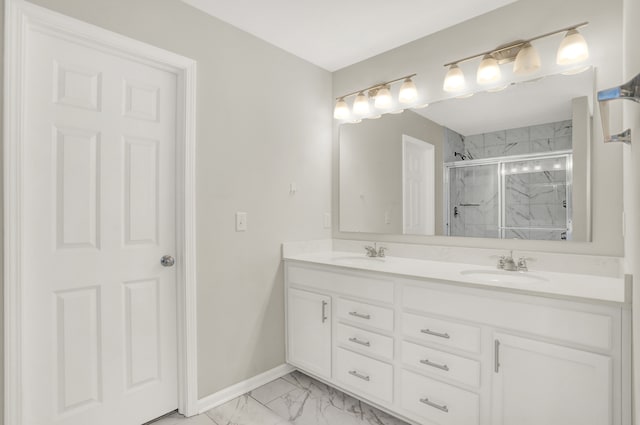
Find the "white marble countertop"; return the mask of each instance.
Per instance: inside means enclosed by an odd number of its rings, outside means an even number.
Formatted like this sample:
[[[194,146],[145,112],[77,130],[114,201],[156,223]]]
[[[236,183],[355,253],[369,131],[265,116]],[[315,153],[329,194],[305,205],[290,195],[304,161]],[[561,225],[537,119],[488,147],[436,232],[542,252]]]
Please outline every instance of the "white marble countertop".
[[[514,272],[498,270],[494,267],[470,264],[399,257],[371,258],[351,252],[323,251],[307,253],[284,253],[284,259],[367,271],[387,273],[406,277],[427,278],[495,288],[504,288],[532,293],[566,297],[576,297],[595,300],[621,303],[625,303],[625,277],[613,277],[543,271]]]

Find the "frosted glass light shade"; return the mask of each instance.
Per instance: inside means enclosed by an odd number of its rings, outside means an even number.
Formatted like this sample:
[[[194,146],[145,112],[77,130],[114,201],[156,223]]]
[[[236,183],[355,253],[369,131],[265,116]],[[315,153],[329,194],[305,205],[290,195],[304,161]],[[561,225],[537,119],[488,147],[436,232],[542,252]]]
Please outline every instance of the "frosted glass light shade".
[[[374,104],[376,108],[381,109],[385,109],[390,107],[392,102],[392,98],[391,93],[388,86],[384,86],[377,90],[375,97]]]
[[[535,72],[540,69],[541,63],[540,56],[538,52],[530,43],[526,43],[520,50],[517,55],[515,59],[513,70],[514,73],[520,75],[526,75],[531,74]]]
[[[581,62],[589,58],[588,46],[583,36],[575,29],[572,29],[567,32],[558,49],[557,54],[556,61],[558,65],[568,65]]]
[[[489,55],[485,55],[482,60],[478,68],[477,75],[477,83],[485,85],[493,83],[499,81],[501,78],[501,71],[497,60]]]
[[[350,114],[350,112],[349,108],[347,104],[343,98],[340,98],[336,103],[334,110],[334,118],[339,120],[343,120],[348,118]]]
[[[405,104],[409,104],[417,99],[417,90],[416,86],[410,78],[406,78],[403,83],[400,89],[399,94],[399,102]]]
[[[443,85],[443,90],[447,92],[457,92],[465,88],[465,78],[463,73],[461,69],[456,64],[450,65],[450,67],[445,77]]]
[[[370,110],[369,101],[366,95],[361,91],[356,97],[353,104],[353,113],[360,115],[364,115],[368,114]]]

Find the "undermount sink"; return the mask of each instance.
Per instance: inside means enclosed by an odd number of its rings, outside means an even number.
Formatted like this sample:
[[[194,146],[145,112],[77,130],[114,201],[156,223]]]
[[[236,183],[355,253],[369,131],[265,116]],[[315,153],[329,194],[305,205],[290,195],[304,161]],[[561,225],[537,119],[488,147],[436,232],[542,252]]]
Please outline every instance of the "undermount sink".
[[[336,263],[340,263],[348,265],[353,265],[362,264],[360,265],[369,264],[376,264],[385,262],[385,258],[381,257],[370,257],[362,255],[363,256],[357,256],[353,256],[337,257],[332,258],[332,262]]]
[[[525,272],[492,270],[465,270],[460,272],[461,275],[491,283],[540,283],[550,281],[546,278],[529,272]]]

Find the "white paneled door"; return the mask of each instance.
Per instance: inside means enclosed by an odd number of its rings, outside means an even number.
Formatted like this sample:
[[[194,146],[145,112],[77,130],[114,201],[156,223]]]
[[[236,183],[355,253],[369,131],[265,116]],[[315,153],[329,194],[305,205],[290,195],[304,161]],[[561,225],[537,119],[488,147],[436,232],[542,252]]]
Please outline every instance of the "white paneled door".
[[[102,51],[44,31],[29,32],[24,67],[24,123],[22,209],[23,228],[22,265],[22,385],[23,425],[138,425],[178,407],[176,299],[176,268],[160,262],[163,255],[176,256],[175,197],[176,99],[177,75],[106,49]]]
[[[403,134],[402,138],[403,158],[403,234],[435,235],[435,150],[433,145]]]

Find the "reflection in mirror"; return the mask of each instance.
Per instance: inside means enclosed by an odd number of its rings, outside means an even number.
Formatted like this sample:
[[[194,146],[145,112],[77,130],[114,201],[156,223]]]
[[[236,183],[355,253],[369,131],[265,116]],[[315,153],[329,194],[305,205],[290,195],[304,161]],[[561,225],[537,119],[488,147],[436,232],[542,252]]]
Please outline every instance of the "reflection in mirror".
[[[484,92],[467,99],[447,99],[425,108],[340,126],[340,230],[347,232],[459,236],[553,240],[589,240],[588,167],[594,70],[590,69],[578,75],[555,75],[510,86],[500,92]]]

